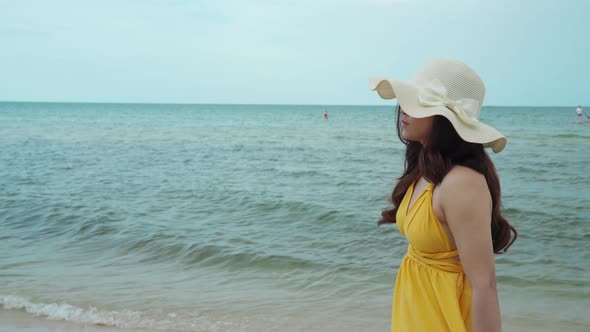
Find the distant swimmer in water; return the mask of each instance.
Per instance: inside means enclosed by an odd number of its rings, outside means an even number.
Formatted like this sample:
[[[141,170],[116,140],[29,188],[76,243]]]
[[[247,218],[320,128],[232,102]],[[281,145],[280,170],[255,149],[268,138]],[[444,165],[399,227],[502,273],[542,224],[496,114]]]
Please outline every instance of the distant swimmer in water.
[[[584,114],[583,109],[581,105],[578,105],[577,110],[576,108],[577,118],[576,122],[583,122],[584,120],[583,116]]]
[[[328,120],[328,112],[326,111],[324,111],[324,119],[327,120]]]

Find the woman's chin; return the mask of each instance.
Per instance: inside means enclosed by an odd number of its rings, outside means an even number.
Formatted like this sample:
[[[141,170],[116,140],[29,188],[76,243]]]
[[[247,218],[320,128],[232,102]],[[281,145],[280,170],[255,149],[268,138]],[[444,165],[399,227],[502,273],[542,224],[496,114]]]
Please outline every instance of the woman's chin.
[[[402,133],[402,135],[401,136],[404,141],[409,142],[421,142],[417,137],[410,135]]]
[[[414,140],[412,136],[404,130],[402,130],[401,137],[406,141],[410,141]]]

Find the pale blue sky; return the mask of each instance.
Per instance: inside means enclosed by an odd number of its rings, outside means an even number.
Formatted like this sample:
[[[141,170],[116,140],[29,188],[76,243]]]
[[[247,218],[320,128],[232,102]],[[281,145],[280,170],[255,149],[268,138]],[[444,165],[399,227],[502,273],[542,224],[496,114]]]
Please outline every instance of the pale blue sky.
[[[408,79],[428,59],[434,57],[452,57],[469,64],[482,76],[487,88],[486,105],[590,105],[590,1],[578,0],[448,0],[231,0],[183,1],[137,0],[65,1],[0,0],[0,100],[27,101],[207,103],[312,104],[386,104],[367,88],[368,76],[386,76]]]

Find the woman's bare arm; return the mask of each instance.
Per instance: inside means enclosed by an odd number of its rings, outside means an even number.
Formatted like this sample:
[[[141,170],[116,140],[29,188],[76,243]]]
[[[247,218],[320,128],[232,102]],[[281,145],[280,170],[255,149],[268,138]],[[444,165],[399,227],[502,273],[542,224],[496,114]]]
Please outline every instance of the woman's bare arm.
[[[474,332],[494,332],[501,331],[501,322],[498,297],[497,293],[494,257],[491,233],[491,224],[492,202],[490,193],[484,176],[468,168],[459,166],[452,169],[440,185],[441,204],[447,223],[455,241],[463,267],[472,287],[472,319]]]

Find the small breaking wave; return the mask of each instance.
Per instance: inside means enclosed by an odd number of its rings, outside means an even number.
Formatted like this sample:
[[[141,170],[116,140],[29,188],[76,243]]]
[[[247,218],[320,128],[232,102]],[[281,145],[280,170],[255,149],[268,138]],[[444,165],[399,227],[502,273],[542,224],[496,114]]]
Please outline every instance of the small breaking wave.
[[[219,321],[211,320],[204,316],[193,313],[167,312],[160,312],[152,314],[133,310],[111,311],[101,310],[94,307],[84,308],[65,303],[35,303],[26,298],[13,295],[0,295],[0,307],[7,310],[21,310],[38,317],[43,317],[50,320],[59,320],[73,323],[127,329],[146,329],[160,331],[223,331],[227,332],[246,331],[243,323],[234,323],[226,321]]]

